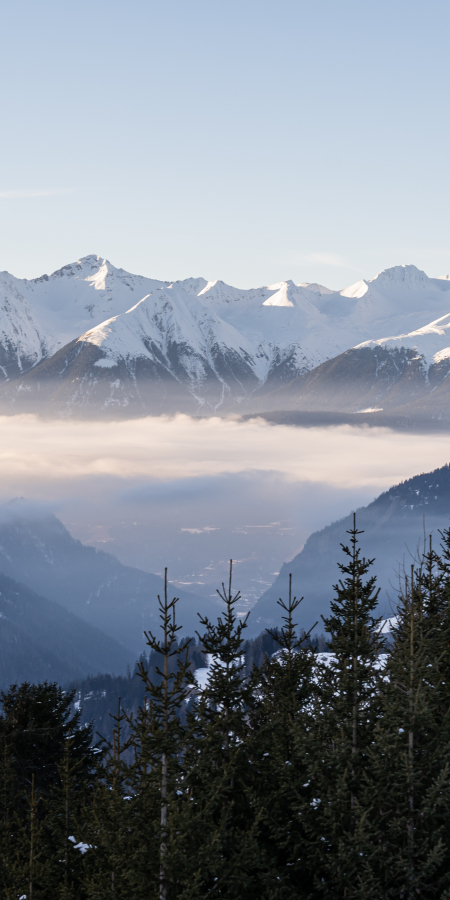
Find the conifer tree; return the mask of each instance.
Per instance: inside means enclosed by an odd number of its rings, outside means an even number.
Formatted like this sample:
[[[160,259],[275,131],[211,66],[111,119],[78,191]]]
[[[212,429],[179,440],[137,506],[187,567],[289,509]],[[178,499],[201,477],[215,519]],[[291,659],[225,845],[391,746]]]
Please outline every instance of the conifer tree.
[[[433,702],[435,722],[435,737],[438,743],[436,756],[442,760],[449,759],[450,725],[450,527],[439,532],[441,540],[439,552],[434,552],[430,535],[428,553],[424,556],[423,573],[420,588],[425,597],[424,605],[426,610],[425,623],[428,649],[430,660],[428,678],[431,670],[433,687]],[[441,882],[445,884],[445,876],[450,870],[450,840],[447,833],[448,811],[445,804],[440,804],[440,814],[443,819],[445,850],[438,877]]]
[[[127,764],[123,758],[123,753],[127,751],[130,741],[122,743],[122,727],[126,717],[121,709],[119,696],[117,714],[112,717],[114,725],[113,729],[112,742],[104,741],[102,751],[99,755],[95,786],[91,801],[85,810],[83,834],[85,855],[85,874],[84,883],[88,900],[125,900],[130,896],[130,847],[132,806],[128,791],[130,778]]]
[[[430,535],[428,551],[424,556],[418,575],[420,579],[420,589],[425,598],[424,605],[426,613],[425,626],[430,645],[430,652],[434,650],[433,665],[433,674],[435,687],[439,693],[439,708],[444,721],[450,710],[450,528],[440,532],[441,541],[440,552],[436,553],[433,549]]]
[[[57,833],[62,809],[58,809],[56,798],[61,791],[67,742],[70,734],[72,764],[76,767],[76,775],[72,772],[72,797],[78,807],[86,800],[93,760],[91,746],[92,726],[80,726],[80,713],[72,710],[74,691],[65,692],[55,683],[25,684],[12,685],[8,692],[2,692],[3,713],[0,717],[0,736],[7,762],[8,775],[7,842],[5,871],[10,873],[11,890],[28,896],[31,890],[35,899],[58,894],[63,878],[59,878],[60,859]]]
[[[443,668],[447,666],[439,633],[443,611],[442,568],[430,545],[417,573],[412,566],[410,578],[406,577],[396,614],[396,624],[393,631],[393,643],[381,689],[382,710],[376,730],[370,777],[371,800],[368,821],[371,825],[369,846],[372,877],[372,896],[387,898],[443,898],[450,887],[450,873],[448,863],[448,823],[450,815],[450,740],[448,688],[442,681]]]
[[[188,715],[190,731],[184,759],[184,779],[183,832],[185,836],[186,871],[180,900],[199,900],[205,898],[262,897],[263,874],[258,836],[261,816],[252,787],[252,763],[249,752],[249,731],[248,712],[252,690],[244,673],[243,634],[248,618],[238,618],[236,608],[241,592],[232,592],[232,561],[230,561],[229,580],[218,593],[224,605],[223,613],[214,624],[207,617],[199,619],[204,632],[198,634],[200,642],[210,661],[208,681],[205,688],[199,693],[196,706]]]
[[[316,896],[356,898],[361,900],[367,878],[364,859],[361,855],[365,820],[362,799],[364,788],[364,776],[374,728],[379,712],[379,655],[383,645],[380,635],[380,619],[374,616],[378,595],[375,576],[365,579],[374,560],[362,558],[358,538],[362,532],[357,531],[355,515],[348,546],[341,545],[348,562],[338,563],[343,577],[334,587],[335,596],[331,603],[331,615],[323,619],[328,638],[329,658],[316,669],[320,698],[315,708],[314,723],[310,731],[307,752],[308,779],[311,797],[300,811],[309,834],[311,859],[315,873]]]
[[[48,895],[51,888],[51,881],[48,870],[52,863],[52,857],[48,850],[45,831],[45,821],[42,815],[42,798],[38,796],[35,787],[35,774],[32,773],[30,791],[21,798],[20,815],[15,809],[9,821],[10,835],[10,852],[7,861],[6,884],[4,896],[9,899],[20,897],[30,897],[34,900],[44,900]]]
[[[36,795],[45,799],[60,779],[61,766],[64,760],[67,735],[72,734],[71,754],[73,761],[78,760],[80,764],[77,777],[80,785],[89,781],[93,755],[91,745],[93,728],[89,725],[80,726],[80,712],[72,710],[75,691],[64,691],[57,683],[45,683],[34,685],[26,683],[11,686],[9,690],[0,694],[3,710],[0,720],[0,739],[6,742],[14,777],[13,790],[18,796],[17,801],[31,789],[31,780],[34,773]]]
[[[296,898],[309,896],[312,886],[311,874],[308,870],[308,840],[297,810],[304,800],[306,779],[305,746],[313,720],[313,702],[315,690],[313,675],[315,654],[309,642],[309,634],[297,635],[294,614],[301,601],[292,596],[292,576],[289,575],[288,602],[279,599],[283,623],[281,630],[268,632],[280,648],[273,657],[267,657],[260,671],[255,668],[252,674],[251,742],[253,786],[258,800],[258,806],[263,812],[259,840],[263,853],[264,884],[261,896],[273,898]]]
[[[14,775],[11,762],[8,743],[4,734],[0,743],[0,869],[0,896],[7,897],[12,886],[13,856],[12,832],[11,820],[14,815],[13,794]]]
[[[87,846],[84,840],[86,828],[86,808],[91,807],[94,778],[94,766],[80,781],[79,774],[84,765],[83,757],[71,755],[76,736],[69,730],[65,739],[64,755],[58,767],[58,780],[50,791],[45,806],[45,815],[44,822],[47,839],[46,860],[46,882],[53,896],[62,900],[82,900],[84,896],[84,868],[83,851]]]
[[[184,869],[183,837],[179,827],[179,808],[183,789],[182,772],[186,728],[183,719],[183,707],[190,693],[191,667],[188,656],[189,640],[179,640],[180,627],[176,622],[176,606],[179,598],[168,599],[167,569],[165,569],[164,598],[158,596],[162,636],[160,641],[151,631],[145,633],[148,646],[161,661],[156,667],[156,679],[152,680],[144,663],[140,663],[139,672],[144,683],[146,694],[144,706],[140,708],[132,727],[131,743],[135,754],[132,770],[133,805],[132,860],[130,882],[133,898],[155,898],[167,900],[177,896]]]

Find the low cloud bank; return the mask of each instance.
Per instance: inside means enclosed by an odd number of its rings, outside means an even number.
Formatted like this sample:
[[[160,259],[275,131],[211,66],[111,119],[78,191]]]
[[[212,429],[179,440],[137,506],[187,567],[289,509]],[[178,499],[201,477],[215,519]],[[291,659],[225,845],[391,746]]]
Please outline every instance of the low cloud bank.
[[[185,416],[153,418],[116,422],[45,421],[32,416],[1,417],[2,441],[0,449],[0,498],[26,497],[30,515],[39,508],[56,512],[75,537],[116,554],[124,563],[160,573],[167,564],[171,578],[188,589],[211,595],[226,573],[227,559],[236,559],[236,576],[248,602],[254,601],[273,581],[282,563],[298,553],[310,533],[365,505],[386,488],[413,475],[443,465],[450,457],[450,439],[447,435],[419,436],[400,434],[383,429],[341,427],[309,429],[270,425],[260,420],[246,422],[218,419],[195,420]],[[10,515],[18,505],[12,502],[0,515]]]
[[[112,475],[124,479],[144,477],[167,480],[252,470],[278,471],[294,481],[325,482],[336,487],[370,486],[379,491],[418,472],[441,466],[450,457],[450,437],[446,435],[417,435],[401,434],[385,429],[353,428],[349,426],[304,429],[285,426],[274,426],[258,419],[245,422],[229,419],[193,419],[186,416],[146,418],[117,422],[88,422],[39,419],[33,415],[0,416],[2,439],[0,450],[0,491],[8,484],[26,484],[42,478],[47,480],[74,479],[88,475]]]

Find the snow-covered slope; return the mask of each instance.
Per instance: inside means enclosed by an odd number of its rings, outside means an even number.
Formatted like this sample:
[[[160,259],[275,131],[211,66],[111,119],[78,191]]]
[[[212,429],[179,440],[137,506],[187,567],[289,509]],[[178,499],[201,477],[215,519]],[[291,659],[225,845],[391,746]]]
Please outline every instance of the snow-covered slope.
[[[383,347],[387,349],[394,349],[402,347],[415,351],[415,357],[421,358],[423,367],[427,370],[432,366],[450,359],[450,312],[424,326],[409,333],[372,340],[361,343],[358,347]]]
[[[4,379],[15,378],[47,356],[50,350],[46,337],[45,330],[41,329],[22,291],[20,282],[4,271],[0,276],[0,372]]]
[[[40,401],[63,406],[66,412],[81,407],[97,410],[121,407],[129,411],[205,411],[250,408],[254,401],[356,345],[389,341],[410,348],[416,334],[432,320],[433,355],[445,351],[445,328],[450,322],[450,279],[429,278],[414,266],[397,266],[337,293],[317,284],[294,284],[291,280],[246,291],[218,282],[194,277],[172,283],[132,275],[97,256],[88,256],[47,276],[32,280],[16,279],[4,272],[0,277],[0,349],[17,363],[3,368],[5,377],[15,377],[28,368],[29,372],[2,392],[2,401],[23,408],[33,404],[39,392]]]
[[[20,303],[32,312],[33,321],[39,333],[45,336],[46,355],[51,354],[93,326],[112,316],[125,312],[146,294],[163,286],[165,282],[129,274],[97,256],[91,255],[65,266],[51,275],[45,275],[31,280],[15,278],[6,272],[0,273],[0,302]],[[200,280],[203,286],[207,282]]]

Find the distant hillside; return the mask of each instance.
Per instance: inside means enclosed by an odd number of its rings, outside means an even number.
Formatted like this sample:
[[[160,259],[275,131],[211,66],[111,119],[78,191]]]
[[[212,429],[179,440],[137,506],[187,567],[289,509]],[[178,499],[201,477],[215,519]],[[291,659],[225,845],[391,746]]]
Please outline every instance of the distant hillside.
[[[264,395],[254,402],[254,411],[268,412],[273,411],[321,412],[326,415],[357,414],[367,419],[370,413],[371,424],[395,424],[395,417],[412,420],[416,423],[434,418],[450,422],[450,387],[447,376],[450,370],[450,357],[445,356],[429,365],[424,357],[411,348],[374,345],[351,349],[293,380],[288,384]]]
[[[62,683],[106,671],[122,673],[133,658],[132,653],[120,644],[66,610],[58,604],[35,593],[23,585],[0,573],[0,689],[6,689],[11,683],[27,681],[34,682],[48,680]]]
[[[113,556],[85,545],[74,539],[55,515],[36,511],[26,502],[15,501],[0,508],[0,571],[60,605],[130,649],[135,659],[144,647],[143,631],[160,626],[157,595],[163,593],[164,583],[160,577],[122,564]],[[194,634],[198,624],[197,612],[216,617],[217,604],[214,599],[201,598],[194,594],[169,588],[181,598],[178,606],[179,622],[188,633]],[[111,666],[105,666],[105,671],[111,671]]]
[[[423,548],[424,516],[426,533],[432,533],[435,545],[439,543],[438,531],[450,525],[450,466],[447,465],[430,473],[418,475],[389,489],[367,506],[357,510],[357,527],[365,532],[360,538],[363,555],[367,558],[375,558],[373,569],[381,589],[379,605],[380,614],[388,616],[392,613],[390,599],[395,601],[398,578],[396,574],[403,565],[410,567],[420,542]],[[340,577],[338,562],[344,561],[340,545],[348,541],[347,530],[352,526],[352,513],[344,518],[311,535],[300,553],[290,562],[283,565],[274,583],[260,598],[251,611],[249,634],[259,634],[263,628],[281,624],[277,599],[287,597],[289,572],[293,577],[293,590],[298,597],[305,596],[295,616],[299,625],[307,630],[318,620],[317,630],[322,631],[321,615],[328,615],[333,586]]]

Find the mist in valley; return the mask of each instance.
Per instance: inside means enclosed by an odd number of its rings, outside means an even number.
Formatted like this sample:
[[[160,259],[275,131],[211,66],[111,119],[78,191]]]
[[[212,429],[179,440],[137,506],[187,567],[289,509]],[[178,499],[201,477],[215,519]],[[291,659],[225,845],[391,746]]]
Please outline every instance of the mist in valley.
[[[184,415],[102,423],[65,420],[47,420],[27,415],[2,417],[2,433],[0,491],[4,503],[21,496],[58,516],[73,536],[94,547],[114,554],[123,564],[162,576],[166,565],[175,588],[213,599],[217,588],[226,576],[229,558],[234,559],[235,583],[242,593],[241,614],[250,608],[275,580],[283,564],[300,552],[309,535],[372,501],[382,491],[406,478],[445,464],[449,457],[450,437],[445,434],[430,436],[399,433],[383,428],[353,427],[307,428],[272,425],[259,419],[243,422],[238,419],[193,419]]]

